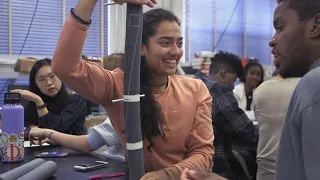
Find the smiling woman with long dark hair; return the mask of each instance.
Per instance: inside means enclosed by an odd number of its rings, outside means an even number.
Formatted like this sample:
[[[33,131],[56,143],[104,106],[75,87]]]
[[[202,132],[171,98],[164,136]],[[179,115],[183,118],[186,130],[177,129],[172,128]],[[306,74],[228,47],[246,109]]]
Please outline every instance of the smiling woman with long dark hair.
[[[86,113],[86,100],[79,95],[66,90],[65,86],[57,76],[51,71],[51,59],[42,59],[35,63],[31,70],[29,80],[29,91],[18,89],[10,91],[20,93],[22,97],[29,101],[28,106],[25,112],[25,124],[28,126],[37,126],[43,128],[49,128],[61,132],[77,135],[85,134],[86,132],[84,125]]]
[[[141,61],[140,94],[145,94],[140,103],[141,107],[141,128],[143,139],[144,166],[147,173],[140,180],[153,179],[167,180],[180,178],[180,173],[186,168],[199,171],[211,171],[212,165],[212,157],[214,153],[213,142],[214,137],[211,117],[212,99],[206,85],[200,80],[176,75],[176,70],[183,53],[183,39],[179,19],[172,12],[162,9],[153,9],[143,14],[142,42],[141,49]],[[91,101],[102,105],[108,113],[113,126],[118,135],[125,153],[126,144],[124,115],[124,102],[112,102],[112,100],[123,98],[124,92],[124,71],[118,68],[112,71],[106,70],[93,63],[81,60],[82,47],[86,38],[90,22],[90,17],[98,0],[79,0],[77,4],[66,21],[61,34],[54,54],[52,67],[54,72],[71,88]],[[155,2],[154,0],[149,1],[129,0],[128,2],[141,4]],[[61,133],[54,133],[50,136],[53,141],[58,140]],[[38,138],[49,137],[42,134],[32,134]]]

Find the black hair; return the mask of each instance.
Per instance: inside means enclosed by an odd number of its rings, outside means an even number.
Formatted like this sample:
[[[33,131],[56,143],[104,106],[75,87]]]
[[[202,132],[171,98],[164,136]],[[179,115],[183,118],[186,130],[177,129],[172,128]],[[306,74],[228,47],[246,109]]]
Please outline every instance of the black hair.
[[[285,2],[283,3],[288,3],[289,7],[295,10],[296,10],[298,16],[301,21],[303,21],[311,18],[315,16],[319,13],[320,13],[320,1],[318,0],[277,0],[278,3]]]
[[[39,60],[35,63],[31,69],[29,79],[29,91],[38,95],[47,105],[48,110],[52,113],[55,114],[60,114],[60,112],[64,109],[68,102],[68,93],[66,89],[65,88],[64,84],[62,84],[61,88],[57,95],[54,97],[50,97],[42,93],[36,83],[36,75],[39,70],[40,69],[45,66],[51,66],[51,59],[45,58],[46,59]],[[38,114],[36,109],[36,105],[35,103],[30,101],[27,108],[26,107],[25,116],[26,120],[25,121],[29,124],[37,125],[38,123]]]
[[[211,58],[210,72],[209,70],[210,75],[213,75],[217,73],[221,70],[223,69],[229,72],[235,73],[236,74],[238,78],[242,78],[244,76],[244,72],[243,67],[241,61],[241,59],[236,55],[235,54],[224,51],[219,51],[215,56]]]
[[[253,67],[258,67],[261,71],[261,79],[257,86],[259,86],[264,80],[264,70],[261,64],[257,62],[252,61],[252,62],[247,63],[245,67],[244,68],[245,76],[242,77],[244,78],[240,78],[240,81],[244,83],[245,83],[245,81],[248,71]]]
[[[164,116],[161,109],[161,105],[156,101],[153,95],[152,89],[149,83],[148,74],[148,70],[146,64],[146,60],[143,55],[141,58],[141,69],[140,84],[141,82],[140,88],[141,94],[145,94],[145,97],[141,99],[140,106],[141,104],[141,109],[140,113],[141,117],[141,126],[143,139],[147,140],[149,144],[148,148],[149,152],[153,146],[152,138],[156,136],[161,136],[165,139],[165,134],[163,130],[164,120]],[[160,9],[154,9],[144,13],[143,18],[142,44],[148,46],[149,38],[153,36],[157,33],[156,30],[160,23],[165,21],[176,22],[180,26],[180,22],[179,18],[169,11],[164,9],[158,8]]]

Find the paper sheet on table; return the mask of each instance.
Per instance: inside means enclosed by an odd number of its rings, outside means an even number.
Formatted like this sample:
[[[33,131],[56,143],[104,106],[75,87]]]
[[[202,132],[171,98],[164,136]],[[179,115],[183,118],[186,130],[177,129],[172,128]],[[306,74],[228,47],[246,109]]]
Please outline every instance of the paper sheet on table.
[[[27,148],[37,147],[40,145],[34,145],[30,146],[30,141],[24,141],[24,147]],[[41,145],[43,146],[48,146],[51,144],[45,143],[43,144]]]

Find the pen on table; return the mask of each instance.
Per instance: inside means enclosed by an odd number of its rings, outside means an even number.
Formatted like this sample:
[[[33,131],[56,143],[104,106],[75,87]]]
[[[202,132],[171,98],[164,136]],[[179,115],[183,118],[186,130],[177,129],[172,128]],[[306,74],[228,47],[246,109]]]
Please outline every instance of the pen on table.
[[[96,161],[97,163],[104,164],[110,164],[108,162],[102,161]]]
[[[126,174],[124,173],[115,173],[113,174],[97,175],[89,176],[88,178],[92,180],[101,179],[107,178],[118,177],[123,176]]]

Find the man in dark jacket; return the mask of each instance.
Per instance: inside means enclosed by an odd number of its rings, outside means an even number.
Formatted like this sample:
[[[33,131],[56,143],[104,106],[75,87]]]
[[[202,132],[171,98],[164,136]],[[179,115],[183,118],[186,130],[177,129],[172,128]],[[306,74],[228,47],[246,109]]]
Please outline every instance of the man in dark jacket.
[[[200,79],[205,83],[211,94],[213,99],[212,108],[212,119],[215,138],[214,142],[215,152],[213,159],[214,166],[212,171],[230,180],[237,180],[248,179],[242,168],[239,162],[238,162],[233,154],[231,141],[241,144],[255,147],[257,145],[259,137],[258,136],[259,130],[247,116],[244,111],[239,108],[238,103],[233,94],[233,89],[236,79],[243,76],[243,68],[239,57],[231,53],[219,51],[211,60],[211,63],[209,77],[199,71],[195,77]]]

